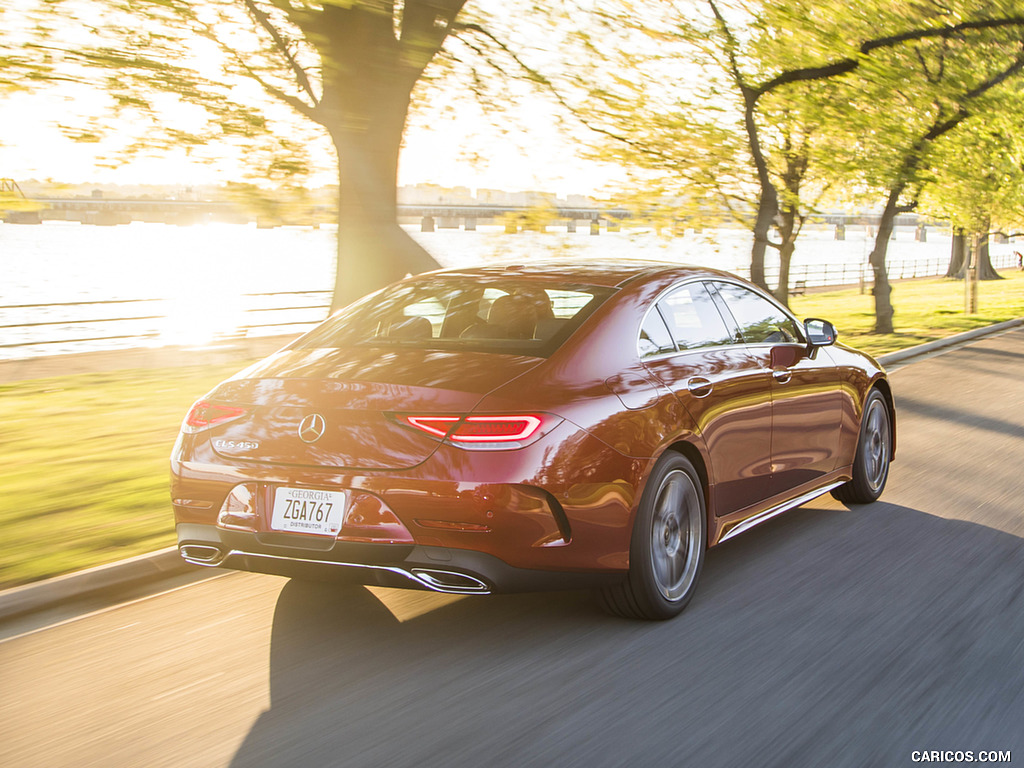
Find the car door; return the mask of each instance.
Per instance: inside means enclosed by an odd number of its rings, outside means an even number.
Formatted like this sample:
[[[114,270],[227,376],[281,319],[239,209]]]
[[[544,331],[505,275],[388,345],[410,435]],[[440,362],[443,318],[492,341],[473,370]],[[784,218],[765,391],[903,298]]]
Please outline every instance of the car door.
[[[735,337],[705,286],[697,281],[675,286],[658,300],[645,318],[640,339],[640,355],[646,368],[672,390],[689,413],[706,445],[715,487],[713,504],[716,515],[728,514],[757,503],[770,495],[771,406],[770,395],[770,375]]]
[[[802,325],[776,304],[747,286],[725,281],[713,281],[712,287],[735,322],[750,354],[762,368],[770,372],[770,386],[772,398],[772,493],[779,494],[813,482],[835,469],[839,446],[842,400],[839,372],[826,350],[819,348],[808,350]]]

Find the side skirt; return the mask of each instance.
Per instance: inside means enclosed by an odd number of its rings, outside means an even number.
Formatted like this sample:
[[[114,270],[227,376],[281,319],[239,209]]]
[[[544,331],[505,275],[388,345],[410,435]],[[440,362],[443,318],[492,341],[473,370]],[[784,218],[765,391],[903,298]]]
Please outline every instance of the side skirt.
[[[842,485],[851,478],[850,467],[840,472],[833,472],[823,478],[821,483],[816,485],[794,497],[779,502],[759,511],[755,508],[743,510],[728,517],[712,521],[712,537],[709,541],[709,547],[721,543],[787,511],[802,505]]]

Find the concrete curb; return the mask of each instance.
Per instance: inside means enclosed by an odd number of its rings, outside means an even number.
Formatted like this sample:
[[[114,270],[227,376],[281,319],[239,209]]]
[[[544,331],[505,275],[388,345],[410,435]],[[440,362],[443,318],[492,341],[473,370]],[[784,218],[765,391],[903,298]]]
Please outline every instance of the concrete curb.
[[[200,569],[181,560],[176,547],[169,547],[155,552],[0,592],[0,621],[45,609],[59,603],[130,585],[139,585]],[[891,365],[952,346],[1024,325],[1024,318],[1019,318],[884,355],[877,359],[884,365]]]
[[[90,596],[130,585],[135,586],[157,581],[199,568],[185,562],[178,553],[177,546],[164,549],[108,564],[22,586],[0,591],[0,622],[20,615],[36,612],[63,602]]]
[[[1024,317],[973,330],[942,339],[937,340],[887,354],[877,358],[885,366],[896,364],[919,356],[950,347],[972,340],[1015,328],[1024,324]]]

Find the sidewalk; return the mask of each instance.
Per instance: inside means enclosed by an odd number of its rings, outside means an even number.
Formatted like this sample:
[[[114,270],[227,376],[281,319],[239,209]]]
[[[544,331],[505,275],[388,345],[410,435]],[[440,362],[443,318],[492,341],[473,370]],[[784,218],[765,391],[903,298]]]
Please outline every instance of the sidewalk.
[[[0,622],[81,598],[115,593],[129,585],[157,584],[179,574],[204,571],[202,567],[188,564],[179,557],[176,547],[169,547],[152,553],[15,588],[0,592]],[[1001,333],[1024,325],[1024,317],[880,356],[879,361],[888,368],[902,366],[923,357],[953,349],[980,338]],[[35,373],[24,378],[80,372],[83,365],[113,365],[116,360],[147,359],[117,352],[79,354],[73,364],[79,371],[63,369],[51,374]],[[184,355],[189,364],[212,361],[208,358],[196,361],[192,356],[193,350],[172,351],[167,359],[173,359],[173,355]],[[284,344],[291,337],[267,339],[265,354]],[[0,363],[0,382],[4,381],[4,367],[8,363]],[[222,573],[219,569],[205,569],[212,576]],[[164,350],[128,350],[145,354]],[[44,363],[35,371],[45,371],[50,363]],[[221,349],[208,354],[230,354]],[[254,357],[260,355],[245,349],[245,353]],[[110,368],[89,368],[85,370],[114,370]],[[224,360],[237,359],[240,350],[233,351],[236,357]]]

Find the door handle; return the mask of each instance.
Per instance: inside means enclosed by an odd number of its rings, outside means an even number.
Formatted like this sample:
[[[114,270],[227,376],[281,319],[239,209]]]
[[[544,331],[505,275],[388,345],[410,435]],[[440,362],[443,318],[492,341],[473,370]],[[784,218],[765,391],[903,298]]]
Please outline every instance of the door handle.
[[[711,381],[702,377],[692,377],[687,382],[686,386],[689,392],[694,396],[698,398],[706,397],[712,393],[713,385]]]
[[[792,378],[792,371],[785,369],[776,369],[771,372],[773,377],[778,383],[783,384],[787,383]]]

